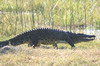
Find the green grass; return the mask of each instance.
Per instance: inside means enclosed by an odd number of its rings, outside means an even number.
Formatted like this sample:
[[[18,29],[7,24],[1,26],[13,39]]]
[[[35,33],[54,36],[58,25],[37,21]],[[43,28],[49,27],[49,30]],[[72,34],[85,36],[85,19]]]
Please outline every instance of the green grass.
[[[34,49],[30,47],[27,47],[27,45],[23,45],[17,46],[15,46],[21,50],[15,51],[15,53],[1,54],[0,55],[0,66],[22,66],[20,65],[27,66],[32,66],[30,65],[39,66],[99,66],[100,64],[100,41],[95,40],[95,41],[80,43],[76,45],[78,47],[74,50],[70,49],[70,46],[68,45],[63,44],[61,45],[60,43],[58,51],[57,49],[53,49],[52,46],[48,46],[48,45],[46,46],[50,47],[49,49],[43,48],[44,47]],[[63,49],[60,47],[64,47]]]
[[[92,28],[95,29],[93,28],[97,29],[100,29],[100,12],[99,14],[100,8],[99,10],[100,6],[100,3],[99,5],[100,1],[98,0],[33,0],[35,1],[31,0],[24,0],[26,1],[22,0],[0,0],[0,12],[1,10],[0,15],[0,34],[3,35],[9,36],[14,35],[19,33],[33,28],[42,27],[57,28],[61,29],[65,29],[67,28],[68,32],[70,29],[75,32],[77,30],[73,30],[76,29],[81,28],[77,26],[84,26],[88,25],[88,28],[91,29],[91,25],[93,26]],[[11,13],[8,13],[9,11]],[[6,11],[7,13],[5,13]]]

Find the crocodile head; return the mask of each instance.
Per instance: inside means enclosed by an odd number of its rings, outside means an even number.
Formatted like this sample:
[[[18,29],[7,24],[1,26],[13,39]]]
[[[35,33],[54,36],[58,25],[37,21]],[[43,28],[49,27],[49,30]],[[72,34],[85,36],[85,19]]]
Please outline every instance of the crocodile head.
[[[81,42],[85,42],[94,40],[96,36],[95,35],[91,35],[81,34],[80,33],[72,35],[72,37],[75,43]]]

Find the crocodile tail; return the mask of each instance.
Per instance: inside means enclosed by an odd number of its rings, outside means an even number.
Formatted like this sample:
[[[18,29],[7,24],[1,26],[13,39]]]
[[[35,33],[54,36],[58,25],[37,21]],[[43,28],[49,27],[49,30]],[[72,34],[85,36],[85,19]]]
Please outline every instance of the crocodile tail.
[[[0,48],[5,46],[8,45],[9,45],[9,41],[3,41],[1,42],[0,43]]]

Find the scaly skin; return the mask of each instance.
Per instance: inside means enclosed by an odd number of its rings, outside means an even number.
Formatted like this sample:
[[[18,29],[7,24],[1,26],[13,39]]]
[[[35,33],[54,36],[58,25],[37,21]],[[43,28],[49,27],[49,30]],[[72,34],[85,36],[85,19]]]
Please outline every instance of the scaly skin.
[[[29,42],[28,46],[33,46],[34,48],[39,45],[42,44],[46,44],[44,45],[52,44],[55,48],[59,48],[57,46],[57,43],[64,43],[62,42],[70,43],[68,44],[72,47],[75,47],[75,45],[73,44],[84,41],[89,41],[94,40],[95,36],[93,35],[79,34],[68,32],[60,30],[45,28],[38,28],[40,29],[35,29],[25,32],[14,37],[8,40],[0,42],[0,47],[2,47],[10,44],[14,46],[20,45],[20,44],[24,43]]]

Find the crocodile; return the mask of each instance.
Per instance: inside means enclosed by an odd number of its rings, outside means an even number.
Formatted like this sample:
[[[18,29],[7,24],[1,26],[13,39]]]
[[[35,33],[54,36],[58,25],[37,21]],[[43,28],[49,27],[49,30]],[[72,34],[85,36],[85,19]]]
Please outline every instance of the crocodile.
[[[95,35],[89,35],[78,33],[77,34],[75,33],[70,32],[56,29],[44,28],[36,28],[38,29],[33,29],[22,33],[8,40],[2,41],[0,43],[0,47],[6,46],[7,45],[11,45],[15,46],[20,45],[24,43],[27,43],[28,41],[28,46],[32,46],[34,48],[40,45],[40,42],[42,44],[49,45],[47,44],[51,44],[56,48],[58,48],[57,44],[60,43],[64,43],[62,42],[66,43],[65,42],[69,44],[71,47],[75,47],[75,45],[74,44],[79,42],[83,42],[90,41],[95,39]]]

